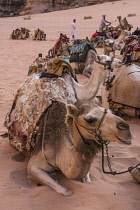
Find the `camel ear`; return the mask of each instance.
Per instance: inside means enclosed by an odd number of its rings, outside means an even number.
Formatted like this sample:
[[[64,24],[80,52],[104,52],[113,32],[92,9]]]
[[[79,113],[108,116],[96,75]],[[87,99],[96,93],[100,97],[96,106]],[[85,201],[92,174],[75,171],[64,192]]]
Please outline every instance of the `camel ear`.
[[[69,105],[67,105],[67,115],[71,116],[72,117],[76,117],[78,115],[78,111],[76,107],[77,106],[75,106],[71,104]]]
[[[101,60],[99,55],[97,55],[97,59],[100,61]]]
[[[73,126],[73,119],[74,121],[73,117],[72,117],[68,115],[67,114],[65,121],[65,122],[68,128],[69,127],[71,130]]]
[[[67,105],[67,113],[65,122],[67,126],[71,129],[73,128],[73,123],[74,117],[75,117],[78,115],[78,111],[76,107],[75,106],[71,104],[72,105]]]

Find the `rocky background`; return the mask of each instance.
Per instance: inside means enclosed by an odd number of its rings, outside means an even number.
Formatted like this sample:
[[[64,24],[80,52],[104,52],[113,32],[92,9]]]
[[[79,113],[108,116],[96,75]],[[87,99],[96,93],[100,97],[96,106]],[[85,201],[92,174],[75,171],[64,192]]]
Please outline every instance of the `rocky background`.
[[[116,0],[0,0],[0,17],[4,17],[22,15],[27,15],[39,13],[43,13],[61,10],[65,10],[67,9],[80,7],[84,6],[88,6],[96,4],[101,4],[99,3],[118,1]]]

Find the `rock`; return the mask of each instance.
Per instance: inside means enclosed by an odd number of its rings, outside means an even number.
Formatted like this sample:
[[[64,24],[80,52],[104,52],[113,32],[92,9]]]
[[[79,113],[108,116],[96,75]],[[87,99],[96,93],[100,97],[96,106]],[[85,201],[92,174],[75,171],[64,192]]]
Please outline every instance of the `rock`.
[[[140,183],[140,168],[134,168],[134,169],[130,171],[130,175],[131,174],[133,179],[138,182]],[[131,169],[131,167],[128,168]]]
[[[86,0],[88,1],[82,0],[72,0],[74,1],[66,0],[51,0],[53,1],[47,0],[4,0],[6,1],[0,0],[0,17],[13,16],[15,16],[15,14],[19,15],[23,15],[39,13],[49,12],[53,11],[64,10],[72,8],[76,8],[86,6],[103,3],[111,0]],[[112,1],[116,1],[118,0],[114,0]]]

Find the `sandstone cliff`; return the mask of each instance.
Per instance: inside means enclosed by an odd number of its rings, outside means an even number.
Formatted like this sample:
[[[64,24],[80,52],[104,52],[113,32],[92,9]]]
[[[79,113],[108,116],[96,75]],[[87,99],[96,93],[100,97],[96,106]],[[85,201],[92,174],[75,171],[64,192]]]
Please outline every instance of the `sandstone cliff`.
[[[72,0],[74,1],[68,0],[0,0],[0,17],[11,16],[19,15],[23,15],[39,13],[49,12],[53,11],[62,10],[79,7],[92,5],[94,4],[103,3],[109,1],[118,1],[116,0]]]

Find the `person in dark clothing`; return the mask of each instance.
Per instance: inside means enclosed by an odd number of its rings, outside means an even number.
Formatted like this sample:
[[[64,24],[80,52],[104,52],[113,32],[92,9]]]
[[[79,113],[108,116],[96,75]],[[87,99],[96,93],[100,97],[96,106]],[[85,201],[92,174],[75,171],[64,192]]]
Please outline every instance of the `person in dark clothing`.
[[[103,32],[104,28],[105,28],[106,24],[107,23],[111,24],[112,23],[106,20],[106,15],[102,15],[102,17],[99,28],[99,32]]]

